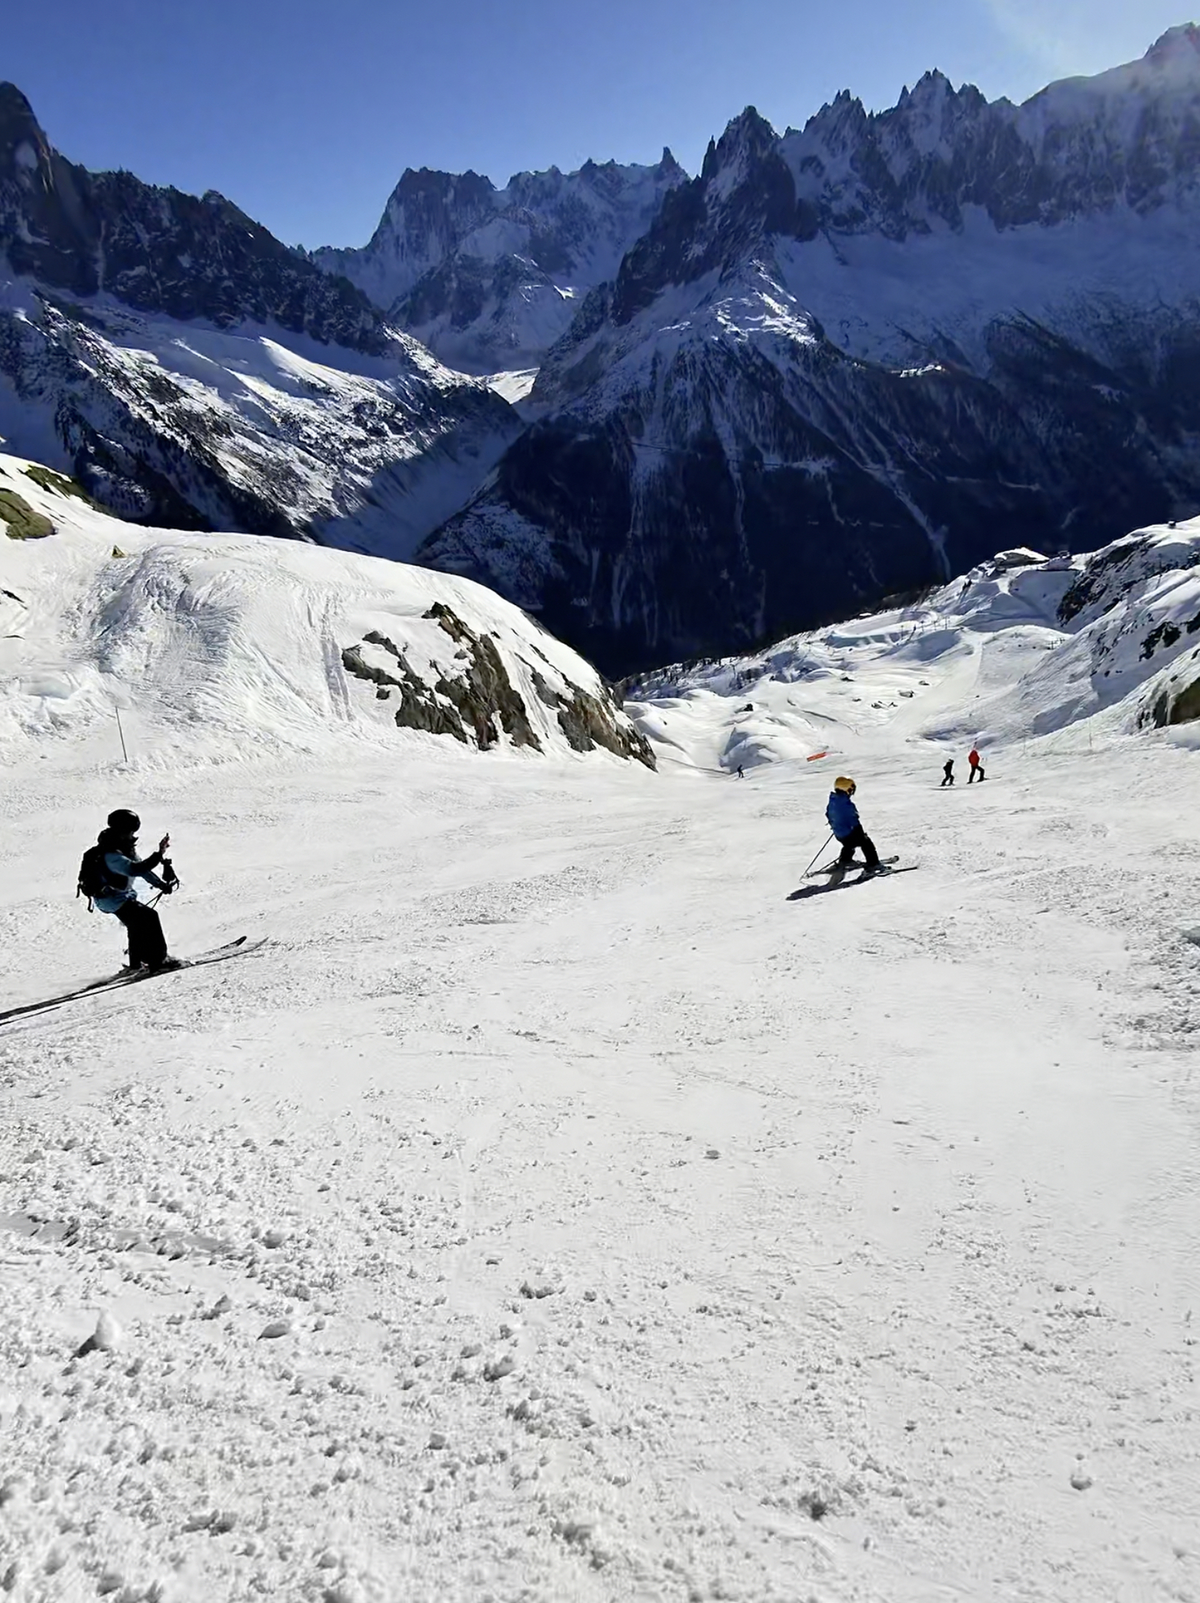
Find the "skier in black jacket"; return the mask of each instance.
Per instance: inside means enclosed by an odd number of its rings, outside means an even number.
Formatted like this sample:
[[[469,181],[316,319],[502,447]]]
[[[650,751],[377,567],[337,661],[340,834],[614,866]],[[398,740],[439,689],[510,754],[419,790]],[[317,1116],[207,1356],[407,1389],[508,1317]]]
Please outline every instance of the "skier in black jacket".
[[[125,926],[129,939],[128,968],[130,972],[143,968],[153,970],[178,966],[169,955],[158,912],[139,900],[131,882],[136,878],[143,879],[166,895],[174,890],[174,875],[166,879],[155,872],[163,862],[163,854],[169,846],[169,836],[164,836],[155,852],[141,861],[137,857],[137,835],[141,820],[129,810],[119,809],[109,815],[107,828],[100,832],[94,851],[99,858],[105,888],[92,895],[92,901],[99,910],[116,916]]]

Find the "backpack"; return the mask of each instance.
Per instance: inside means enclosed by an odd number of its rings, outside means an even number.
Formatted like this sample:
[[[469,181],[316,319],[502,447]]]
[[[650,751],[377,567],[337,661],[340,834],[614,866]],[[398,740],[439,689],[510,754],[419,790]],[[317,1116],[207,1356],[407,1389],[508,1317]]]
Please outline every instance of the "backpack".
[[[118,888],[114,883],[106,864],[107,848],[98,844],[89,848],[83,855],[80,866],[77,887],[77,897],[81,895],[87,898],[90,912],[92,903],[96,898],[110,893]]]

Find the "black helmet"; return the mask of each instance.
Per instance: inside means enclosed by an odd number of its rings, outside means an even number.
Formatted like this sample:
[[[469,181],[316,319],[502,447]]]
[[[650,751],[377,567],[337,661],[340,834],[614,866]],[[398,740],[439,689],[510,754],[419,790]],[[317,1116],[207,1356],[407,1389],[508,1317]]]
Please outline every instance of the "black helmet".
[[[109,814],[107,821],[109,828],[118,831],[123,835],[134,836],[140,831],[140,817],[128,809],[117,809]]]

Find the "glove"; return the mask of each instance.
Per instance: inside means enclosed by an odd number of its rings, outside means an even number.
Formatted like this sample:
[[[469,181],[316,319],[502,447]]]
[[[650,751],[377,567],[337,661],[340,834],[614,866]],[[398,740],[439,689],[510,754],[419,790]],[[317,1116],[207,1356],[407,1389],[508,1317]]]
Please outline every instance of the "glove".
[[[170,844],[170,836],[165,834],[158,844],[158,852],[160,856],[165,854]]]

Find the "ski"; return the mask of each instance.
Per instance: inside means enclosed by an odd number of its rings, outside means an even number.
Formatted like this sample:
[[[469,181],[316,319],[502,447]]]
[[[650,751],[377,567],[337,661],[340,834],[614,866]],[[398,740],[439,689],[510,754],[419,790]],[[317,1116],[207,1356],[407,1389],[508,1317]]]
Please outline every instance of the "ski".
[[[808,870],[805,877],[813,878],[838,872],[842,865],[835,859],[834,861],[821,867]],[[881,865],[886,866],[896,864],[900,860],[898,854],[879,859]],[[846,871],[850,869],[865,867],[861,862],[853,862]]]
[[[267,943],[265,937],[251,943],[245,935],[191,958],[180,960],[177,965],[160,969],[112,976],[96,981],[54,997],[0,1011],[0,1024],[21,1017],[53,1009],[66,1003],[89,996],[103,994],[172,973],[217,962],[258,950]]]
[[[833,877],[826,885],[806,885],[790,893],[787,899],[791,901],[804,900],[814,896],[880,879],[916,870],[920,865],[916,863],[909,863],[898,867],[886,866],[871,872],[862,872],[852,878],[841,876]]]

